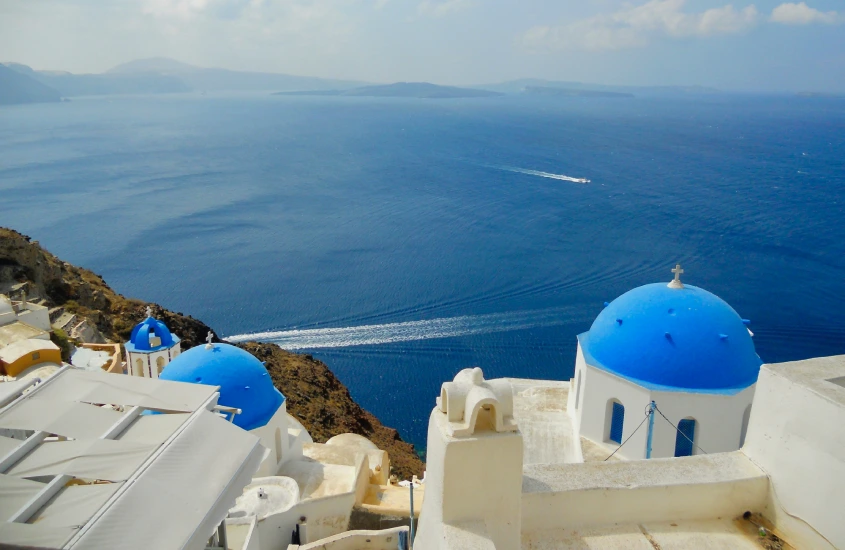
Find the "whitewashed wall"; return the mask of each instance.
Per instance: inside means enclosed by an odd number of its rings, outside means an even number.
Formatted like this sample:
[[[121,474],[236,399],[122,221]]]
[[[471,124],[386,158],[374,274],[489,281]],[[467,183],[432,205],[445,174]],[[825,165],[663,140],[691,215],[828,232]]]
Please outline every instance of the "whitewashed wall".
[[[163,361],[165,367],[170,361],[181,353],[181,346],[180,342],[176,342],[171,348],[160,350],[150,353],[127,352],[127,361],[130,366],[129,373],[134,376],[150,377],[150,373],[152,373],[152,378],[158,379],[158,361],[160,357]],[[137,361],[140,359],[143,365],[143,370],[139,370]]]
[[[483,531],[497,548],[520,548],[521,506],[523,443],[521,434],[517,432],[479,432],[467,437],[448,436],[446,415],[436,408],[432,411],[429,423],[425,496],[419,522],[419,527],[414,546],[423,549],[454,548],[446,545],[448,526],[477,523],[484,526]]]
[[[291,458],[290,439],[288,431],[288,415],[286,411],[286,399],[265,426],[251,430],[251,433],[259,437],[263,446],[270,451],[262,462],[255,477],[273,476],[277,474],[282,463]],[[303,456],[299,447],[299,456]]]
[[[45,307],[32,304],[28,304],[27,308],[19,312],[17,317],[20,321],[49,332],[52,329],[49,317],[49,310]],[[4,323],[0,322],[0,326]]]
[[[571,382],[574,389],[567,406],[569,415],[573,418],[577,433],[605,447],[610,455],[619,445],[609,440],[610,412],[609,400],[617,399],[625,408],[622,439],[629,437],[643,420],[647,405],[654,399],[658,407],[676,427],[681,419],[695,418],[696,425],[694,454],[701,454],[701,448],[708,453],[738,450],[747,417],[746,411],[753,401],[754,385],[733,395],[702,393],[653,391],[586,363],[579,343],[576,359],[575,375]],[[674,457],[676,431],[664,418],[655,414],[651,458]],[[647,420],[616,455],[629,460],[646,458],[648,426]],[[578,397],[579,376],[582,393]]]
[[[644,411],[651,399],[651,393],[646,389],[599,369],[586,365],[582,365],[581,394],[579,401],[580,415],[580,425],[576,422],[579,434],[605,447],[609,454],[620,445],[608,439],[610,419],[608,402],[612,399],[616,399],[625,407],[622,440],[632,434],[644,417]],[[643,426],[616,454],[621,458],[631,459],[644,458],[647,435],[647,426]]]
[[[398,527],[394,528],[374,531],[361,530],[351,531],[300,546],[293,545],[287,550],[358,550],[362,548],[369,550],[397,550],[400,532],[409,532],[409,527]]]
[[[694,440],[697,446],[693,450],[693,454],[702,454],[701,448],[707,453],[737,451],[740,447],[740,441],[746,410],[751,405],[755,390],[753,386],[733,395],[671,392],[652,392],[652,398],[661,410],[676,427],[681,419],[693,418],[697,421]],[[674,457],[676,430],[658,414],[655,417],[652,457]]]
[[[768,515],[790,543],[797,548],[845,548],[845,512],[842,503],[845,487],[845,388],[828,381],[845,375],[845,355],[777,365],[764,365],[761,370],[747,435],[743,451],[771,477],[773,489]],[[784,370],[793,369],[793,375],[785,376]],[[802,378],[810,383],[800,383]]]
[[[764,509],[768,494],[768,481],[764,473],[739,451],[731,453],[681,458],[596,463],[526,466],[522,505],[523,531],[566,528],[570,529],[612,524],[634,524],[653,521],[694,520],[738,516],[749,510],[756,511]]]
[[[285,549],[291,542],[291,534],[301,517],[305,517],[307,526],[307,542],[313,541],[339,534],[347,530],[352,509],[355,502],[355,496],[353,492],[302,501],[283,512],[258,520],[258,531],[262,549]]]

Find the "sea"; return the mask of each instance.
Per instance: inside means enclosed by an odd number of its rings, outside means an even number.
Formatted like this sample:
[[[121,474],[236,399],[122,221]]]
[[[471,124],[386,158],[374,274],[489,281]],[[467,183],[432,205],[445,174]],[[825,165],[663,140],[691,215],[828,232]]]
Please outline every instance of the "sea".
[[[723,94],[702,97],[410,99],[276,96],[244,93],[77,98],[65,103],[0,107],[0,224],[27,234],[61,258],[99,273],[118,292],[197,317],[234,341],[259,338],[323,360],[349,389],[354,399],[405,438],[424,449],[428,418],[441,384],[466,367],[481,366],[486,377],[567,379],[573,374],[577,335],[587,330],[605,303],[639,285],[672,279],[671,267],[682,264],[684,281],[718,294],[750,321],[758,353],[766,363],[845,353],[845,99]]]

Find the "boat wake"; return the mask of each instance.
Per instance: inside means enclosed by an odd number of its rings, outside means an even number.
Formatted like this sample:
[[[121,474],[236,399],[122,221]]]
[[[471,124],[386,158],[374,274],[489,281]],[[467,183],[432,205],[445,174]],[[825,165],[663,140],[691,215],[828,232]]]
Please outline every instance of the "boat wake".
[[[591,180],[584,178],[578,178],[560,174],[556,174],[534,170],[518,168],[516,167],[498,166],[494,168],[506,171],[523,174],[570,182],[586,184],[587,183],[591,183]]]
[[[548,326],[562,325],[573,321],[576,317],[576,307],[567,307],[477,315],[473,315],[404,322],[335,328],[301,329],[249,333],[229,336],[225,340],[232,343],[248,341],[258,341],[275,343],[287,350],[335,348],[454,337],[519,330]]]

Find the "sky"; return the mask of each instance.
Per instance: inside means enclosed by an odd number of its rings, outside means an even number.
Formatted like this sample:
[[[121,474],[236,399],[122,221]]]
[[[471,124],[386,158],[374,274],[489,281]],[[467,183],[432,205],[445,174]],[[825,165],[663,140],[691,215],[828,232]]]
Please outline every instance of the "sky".
[[[381,82],[422,81],[458,85],[485,84],[521,78],[533,78],[627,85],[703,85],[729,90],[845,92],[845,2],[841,0],[809,0],[805,2],[697,0],[141,0],[0,0],[0,61],[22,62],[35,68],[93,74],[134,59],[162,56],[201,66]]]

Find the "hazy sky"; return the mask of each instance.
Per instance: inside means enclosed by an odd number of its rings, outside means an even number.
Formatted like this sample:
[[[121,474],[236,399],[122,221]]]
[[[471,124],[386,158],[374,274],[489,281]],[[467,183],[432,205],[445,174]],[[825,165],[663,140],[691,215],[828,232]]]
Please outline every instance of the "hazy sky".
[[[61,69],[77,72],[99,72],[131,59],[166,56],[196,65],[386,82],[426,80],[444,84],[476,84],[528,77],[620,84],[698,84],[730,89],[809,90],[845,91],[845,2],[841,0],[811,0],[795,3],[766,0],[726,2],[722,0],[219,0],[0,0],[0,61],[18,61],[40,69]]]

